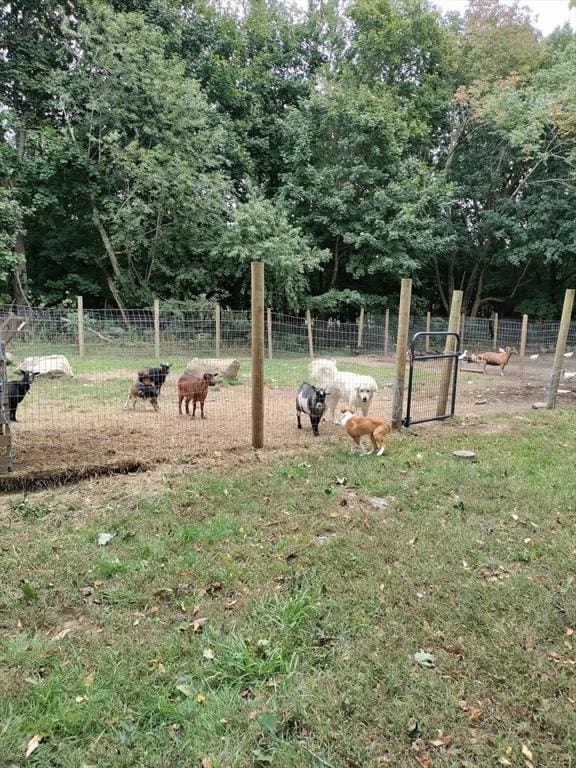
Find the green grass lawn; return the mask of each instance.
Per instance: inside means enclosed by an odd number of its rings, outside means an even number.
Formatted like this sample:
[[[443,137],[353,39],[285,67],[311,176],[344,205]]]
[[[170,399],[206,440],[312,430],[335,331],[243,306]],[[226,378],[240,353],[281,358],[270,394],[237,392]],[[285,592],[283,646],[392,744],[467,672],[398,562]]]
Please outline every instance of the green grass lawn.
[[[487,421],[482,430],[456,425],[391,437],[384,458],[349,456],[344,438],[322,454],[251,461],[250,454],[221,469],[202,468],[127,494],[120,479],[4,500],[0,515],[0,550],[3,577],[0,590],[0,766],[114,766],[243,768],[249,766],[364,768],[369,766],[483,768],[501,765],[573,768],[576,751],[576,562],[574,458],[576,447],[573,412],[559,411],[509,419],[503,430],[498,417]],[[451,456],[455,448],[474,448],[478,463],[460,463]],[[35,735],[42,741],[27,760],[25,747]],[[114,535],[105,547],[97,543],[102,532]]]
[[[112,398],[124,398],[128,395],[129,382],[135,379],[136,372],[139,368],[158,365],[153,356],[138,358],[136,354],[132,359],[120,357],[92,358],[80,358],[75,354],[66,355],[76,377],[72,379],[59,378],[50,380],[43,377],[38,378],[34,384],[35,391],[41,394],[43,399],[56,398],[60,400],[76,401],[79,396],[84,400],[100,401]],[[265,360],[265,384],[272,389],[276,388],[295,387],[309,378],[308,358],[294,359]],[[391,365],[372,366],[360,365],[353,362],[348,362],[340,367],[354,372],[373,376],[381,387],[392,381],[394,370]],[[191,358],[180,355],[166,358],[173,366],[168,381],[175,382],[182,373]],[[249,380],[251,368],[251,360],[245,358],[240,360],[241,366],[238,378],[233,384],[246,384]],[[20,375],[9,369],[9,379],[19,379]],[[26,355],[16,356],[18,361]]]

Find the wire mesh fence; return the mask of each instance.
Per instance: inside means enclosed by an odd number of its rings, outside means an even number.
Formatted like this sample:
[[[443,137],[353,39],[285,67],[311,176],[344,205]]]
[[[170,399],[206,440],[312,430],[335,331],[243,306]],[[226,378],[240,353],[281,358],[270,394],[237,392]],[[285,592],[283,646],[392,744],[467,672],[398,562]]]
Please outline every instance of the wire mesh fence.
[[[71,467],[93,467],[118,464],[149,464],[164,460],[192,461],[201,453],[249,447],[251,422],[250,401],[251,313],[210,307],[199,311],[145,309],[137,310],[84,310],[0,307],[0,332],[13,361],[7,370],[10,381],[23,382],[23,370],[38,373],[16,406],[16,421],[12,425],[15,471],[49,475]],[[301,446],[313,441],[309,423],[300,431],[296,430],[295,395],[299,384],[310,379],[309,358],[330,356],[338,361],[338,369],[373,378],[377,384],[370,412],[390,418],[394,359],[398,321],[394,313],[363,316],[353,322],[277,313],[269,310],[265,318],[265,443],[271,447]],[[486,397],[507,404],[516,396],[529,408],[529,400],[542,399],[550,376],[559,323],[529,322],[522,346],[522,320],[464,318],[461,324],[462,347],[468,358],[462,361],[458,399],[468,405]],[[130,399],[133,388],[148,381],[138,373],[163,363],[171,365],[157,396],[158,411],[145,391]],[[524,355],[513,354],[501,378],[499,368],[489,368],[485,377],[473,356],[486,351],[497,351],[511,345]],[[568,378],[576,366],[576,323],[571,323],[561,390],[572,394],[576,380]],[[411,317],[410,333],[448,330],[446,317]],[[188,373],[201,377],[205,371],[221,374],[201,391],[187,391],[182,377]],[[320,427],[320,436],[341,437],[341,428],[326,420]],[[414,399],[430,397],[430,382],[416,382]],[[195,419],[184,412],[188,392],[191,412],[195,401],[198,407]],[[231,376],[229,366],[235,361],[240,365]],[[438,351],[432,338],[427,352]],[[199,418],[203,403],[206,419]],[[70,370],[58,358],[64,357]]]

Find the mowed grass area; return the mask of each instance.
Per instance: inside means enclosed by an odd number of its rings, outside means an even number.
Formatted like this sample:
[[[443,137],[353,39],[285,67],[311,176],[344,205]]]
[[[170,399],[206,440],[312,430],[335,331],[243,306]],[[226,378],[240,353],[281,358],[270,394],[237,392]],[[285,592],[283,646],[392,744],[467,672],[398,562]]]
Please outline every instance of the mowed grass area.
[[[74,379],[64,378],[49,379],[40,376],[33,384],[35,394],[43,401],[53,399],[75,403],[80,401],[85,403],[115,400],[125,400],[130,388],[130,383],[136,380],[136,373],[142,367],[159,365],[152,355],[139,358],[136,351],[133,357],[80,358],[71,350],[64,350],[75,375]],[[265,360],[265,385],[271,389],[294,387],[309,379],[309,360],[305,358],[291,358],[279,360]],[[372,376],[380,386],[389,385],[393,377],[394,367],[389,364],[371,366],[350,362],[338,364],[341,369]],[[167,356],[166,361],[173,365],[167,381],[175,384],[193,355],[186,356],[180,355]],[[237,385],[250,383],[251,361],[247,358],[240,358],[241,367],[239,377],[230,384]],[[15,366],[23,358],[33,354],[29,351],[15,356]],[[9,379],[20,379],[21,375],[12,368],[9,372]],[[224,383],[219,386],[229,385]]]
[[[339,768],[443,766],[485,768],[501,765],[572,768],[576,751],[576,549],[574,459],[576,444],[574,412],[562,411],[510,418],[492,417],[479,426],[453,424],[393,435],[383,458],[350,456],[344,437],[322,453],[284,457],[246,454],[213,469],[200,462],[192,473],[135,479],[112,478],[36,495],[4,499],[0,508],[0,552],[3,576],[0,586],[0,766],[84,767],[159,767],[331,766]],[[457,462],[451,455],[456,448],[473,448],[478,463]],[[37,735],[40,744],[26,760],[27,745]],[[106,545],[97,544],[101,532],[114,535]]]

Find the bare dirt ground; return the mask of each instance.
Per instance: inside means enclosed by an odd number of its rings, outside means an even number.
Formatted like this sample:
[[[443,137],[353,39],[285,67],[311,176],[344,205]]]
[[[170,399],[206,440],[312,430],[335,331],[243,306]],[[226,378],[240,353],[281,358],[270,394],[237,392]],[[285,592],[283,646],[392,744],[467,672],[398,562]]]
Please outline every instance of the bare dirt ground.
[[[111,472],[130,472],[168,462],[175,466],[196,463],[202,456],[217,460],[224,454],[250,454],[251,415],[249,382],[210,391],[206,404],[207,420],[178,415],[175,381],[167,381],[162,391],[160,413],[155,413],[148,404],[138,404],[135,410],[122,410],[123,397],[116,395],[110,400],[103,387],[101,399],[80,398],[76,399],[27,397],[18,412],[19,422],[14,425],[14,470],[0,478],[0,493],[90,477]],[[529,410],[534,402],[545,398],[545,379],[520,379],[517,375],[501,377],[496,370],[485,376],[464,368],[460,373],[455,415],[464,417],[494,413],[510,414]],[[309,422],[302,431],[297,430],[294,408],[295,387],[266,388],[265,399],[265,447],[269,450],[306,452],[343,437],[340,426],[322,422],[319,438],[312,438]],[[418,415],[433,415],[438,384],[424,383],[419,385],[414,398]],[[375,395],[371,412],[389,417],[392,403],[392,387],[382,386]],[[576,408],[576,386],[566,387],[570,391],[559,396],[559,407]],[[121,377],[123,372],[100,373],[92,378],[99,383]],[[382,361],[372,358],[356,358],[355,362],[375,367],[382,366]],[[77,377],[81,386],[90,386],[90,376]]]

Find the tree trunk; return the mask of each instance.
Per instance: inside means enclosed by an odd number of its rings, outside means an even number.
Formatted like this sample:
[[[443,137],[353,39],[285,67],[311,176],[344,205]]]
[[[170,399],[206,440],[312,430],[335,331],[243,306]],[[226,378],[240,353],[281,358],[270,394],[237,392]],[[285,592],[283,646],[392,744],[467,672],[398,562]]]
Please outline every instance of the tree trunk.
[[[435,257],[433,260],[434,264],[436,280],[438,289],[442,303],[446,311],[449,312],[449,304],[443,287],[438,261]]]
[[[121,296],[114,282],[114,278],[121,277],[121,272],[117,257],[110,238],[93,202],[93,218],[99,233],[111,266],[113,275],[108,275],[107,280],[107,284],[117,306],[121,314],[124,326],[129,329],[129,322]]]
[[[483,288],[484,268],[478,276],[478,280],[475,298],[472,307],[470,314],[470,317],[475,318],[477,315],[480,307],[482,303],[482,292]]]
[[[12,275],[12,296],[14,304],[18,307],[30,308],[30,303],[28,297],[28,286],[27,265],[25,253],[25,245],[23,235],[20,231],[16,236],[14,251],[18,255],[19,260]]]
[[[22,231],[18,231],[15,238],[14,251],[18,258],[17,264],[12,275],[12,295],[13,301],[17,306],[29,308],[30,304],[28,297],[28,282],[26,253],[24,235]],[[15,138],[19,160],[23,161],[25,155],[27,134],[26,126],[22,125],[16,129]]]
[[[331,290],[335,289],[337,283],[339,268],[340,257],[339,248],[339,236],[336,237],[334,252],[333,261],[333,267],[329,287]]]

